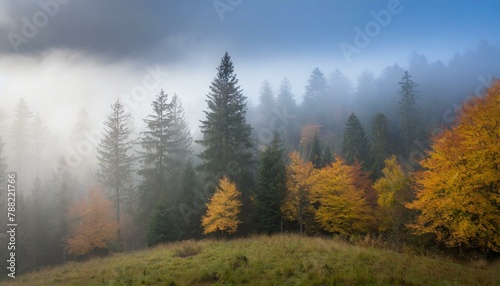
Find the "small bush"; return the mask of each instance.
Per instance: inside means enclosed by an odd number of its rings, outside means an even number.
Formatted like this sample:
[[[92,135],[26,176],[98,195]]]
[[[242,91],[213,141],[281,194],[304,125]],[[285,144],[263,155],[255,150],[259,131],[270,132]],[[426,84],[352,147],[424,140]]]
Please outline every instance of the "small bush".
[[[174,257],[178,257],[183,258],[197,255],[198,254],[201,252],[201,247],[198,245],[190,243],[185,244],[187,245],[182,245],[180,248],[176,249],[174,253]]]

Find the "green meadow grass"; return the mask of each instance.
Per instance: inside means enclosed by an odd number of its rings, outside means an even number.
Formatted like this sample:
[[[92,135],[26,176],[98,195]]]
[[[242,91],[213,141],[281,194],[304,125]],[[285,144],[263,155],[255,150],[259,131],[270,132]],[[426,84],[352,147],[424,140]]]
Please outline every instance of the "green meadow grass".
[[[446,285],[500,285],[500,263],[489,264],[483,261],[474,263],[459,263],[447,258],[433,258],[402,253],[376,248],[355,246],[329,239],[292,235],[274,235],[224,241],[208,240],[172,243],[143,251],[125,254],[116,254],[103,258],[97,258],[84,262],[72,262],[59,266],[19,276],[13,281],[2,281],[8,285],[207,285]]]

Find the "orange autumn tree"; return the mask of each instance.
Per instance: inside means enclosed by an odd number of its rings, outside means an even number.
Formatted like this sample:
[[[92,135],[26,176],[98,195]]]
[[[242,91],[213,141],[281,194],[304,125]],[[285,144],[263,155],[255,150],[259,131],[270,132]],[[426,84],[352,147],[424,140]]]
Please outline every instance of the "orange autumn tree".
[[[300,154],[296,151],[290,154],[291,163],[287,168],[287,192],[281,210],[285,218],[290,221],[297,221],[299,224],[299,228],[301,233],[303,232],[304,218],[310,208],[310,185],[308,180],[313,170],[313,166],[311,162],[306,162],[300,158]]]
[[[207,210],[205,214],[202,218],[202,226],[204,229],[204,234],[211,233],[220,230],[223,236],[225,231],[230,234],[236,232],[238,224],[242,222],[237,218],[240,212],[240,208],[242,204],[239,198],[241,193],[238,191],[234,182],[230,182],[227,177],[223,177],[219,182],[217,189],[207,205]]]
[[[366,233],[372,220],[371,208],[368,205],[364,197],[364,191],[356,186],[353,179],[354,168],[346,164],[342,158],[336,157],[335,162],[321,169],[315,171],[308,180],[311,186],[311,192],[312,204],[317,203],[318,206],[314,214],[316,220],[324,230],[333,233],[337,233],[343,235],[350,235],[358,233]]]
[[[68,213],[70,224],[70,233],[66,240],[66,249],[68,253],[78,256],[84,255],[90,253],[94,250],[106,248],[109,243],[117,239],[116,235],[118,229],[118,225],[115,219],[114,214],[115,214],[113,204],[105,195],[102,189],[95,187],[88,189],[88,194],[70,206]]]
[[[500,94],[500,81],[496,80],[487,91],[485,96],[480,98],[475,97],[467,104],[463,106],[454,126],[433,138],[432,150],[427,158],[420,164],[426,169],[417,175],[417,199],[407,206],[420,212],[417,222],[410,226],[419,234],[431,233],[439,241],[450,247],[471,247],[500,252]]]

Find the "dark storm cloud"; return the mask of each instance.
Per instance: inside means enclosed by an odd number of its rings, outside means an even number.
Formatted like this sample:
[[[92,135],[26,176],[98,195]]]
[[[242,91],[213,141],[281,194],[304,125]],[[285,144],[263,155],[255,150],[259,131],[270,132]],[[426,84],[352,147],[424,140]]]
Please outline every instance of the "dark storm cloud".
[[[182,1],[157,1],[148,3],[144,1],[120,1],[116,0],[106,1],[92,0],[88,1],[68,0],[42,0],[40,1],[10,1],[3,4],[3,9],[8,16],[0,24],[0,35],[4,38],[0,42],[0,53],[6,54],[11,53],[33,54],[44,50],[56,48],[63,48],[79,50],[93,54],[101,54],[116,57],[135,56],[146,53],[162,43],[166,39],[190,33],[194,30],[192,17],[197,17],[197,21],[204,21],[196,10],[203,9],[213,9],[210,2],[194,6]],[[218,21],[214,12],[212,16],[212,21]]]
[[[377,24],[379,29],[374,37],[369,37],[370,44],[359,51],[361,61],[373,51],[396,49],[406,56],[414,51],[425,52],[436,49],[450,53],[460,51],[483,38],[498,45],[498,33],[494,30],[500,23],[496,13],[500,5],[500,1],[483,1],[480,6],[476,1],[462,1],[458,2],[440,1],[435,2],[399,0],[353,1],[307,1],[293,0],[287,1],[211,0],[201,1],[187,0],[183,1],[81,0],[58,0],[20,1],[0,1],[0,53],[35,54],[48,49],[73,49],[114,59],[123,57],[165,61],[173,60],[215,45],[221,54],[228,49],[236,56],[272,57],[278,54],[303,55],[325,54],[342,60],[346,56],[339,47],[342,42],[356,47],[356,37],[360,37],[358,30],[368,34],[366,26],[376,22],[374,15],[392,5],[397,6],[401,13],[394,14],[388,23]]]

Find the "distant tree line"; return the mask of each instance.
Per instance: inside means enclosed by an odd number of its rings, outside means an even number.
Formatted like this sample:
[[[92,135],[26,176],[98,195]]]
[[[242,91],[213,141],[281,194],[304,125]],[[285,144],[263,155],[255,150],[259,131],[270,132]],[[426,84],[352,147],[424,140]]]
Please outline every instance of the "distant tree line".
[[[436,245],[464,251],[498,253],[500,245],[498,199],[499,177],[499,81],[495,82],[485,96],[469,101],[452,120],[439,120],[439,116],[463,96],[432,98],[441,92],[454,93],[435,86],[431,89],[423,76],[417,83],[412,73],[424,75],[426,68],[443,72],[445,67],[428,64],[423,56],[413,55],[408,71],[395,66],[387,68],[378,80],[368,73],[361,74],[355,92],[345,76],[337,69],[328,81],[319,68],[312,71],[301,104],[296,104],[290,81],[283,80],[275,98],[271,84],[267,80],[262,84],[259,106],[248,107],[230,56],[226,53],[222,59],[206,96],[205,118],[200,122],[201,137],[193,141],[179,96],[160,91],[151,103],[151,111],[143,120],[146,128],[136,131],[131,116],[119,100],[112,103],[99,138],[93,137],[94,122],[85,111],[80,112],[70,141],[81,156],[61,156],[57,149],[65,144],[52,136],[39,115],[32,112],[24,100],[18,100],[8,138],[0,139],[0,188],[5,188],[6,172],[15,169],[22,181],[17,192],[18,244],[19,271],[24,272],[68,260],[155,245],[160,243],[215,235],[224,237],[249,235],[254,233],[301,232],[309,234],[332,234],[348,237],[363,235],[377,236],[396,247],[404,245]],[[0,195],[0,208],[6,209],[6,196]],[[47,163],[47,157],[61,159],[55,164]],[[193,142],[202,149],[193,153]],[[97,144],[84,143],[95,139]],[[386,94],[378,99],[374,94]]]

